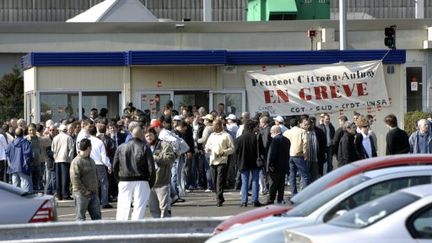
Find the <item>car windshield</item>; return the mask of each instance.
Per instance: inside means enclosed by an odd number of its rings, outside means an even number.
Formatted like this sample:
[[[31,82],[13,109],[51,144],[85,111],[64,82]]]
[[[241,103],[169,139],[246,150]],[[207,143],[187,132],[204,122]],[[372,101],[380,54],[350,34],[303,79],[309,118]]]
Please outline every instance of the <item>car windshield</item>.
[[[287,212],[284,216],[289,217],[303,217],[307,216],[312,213],[326,203],[342,193],[346,191],[354,186],[364,182],[371,179],[361,174],[356,176],[349,178],[342,183],[340,183],[324,191],[322,191],[312,196],[306,201],[293,208],[293,209]]]
[[[325,189],[330,184],[343,175],[357,168],[357,167],[351,164],[350,164],[343,166],[327,174],[314,182],[292,198],[290,200],[293,205],[297,205],[303,202],[316,195]]]
[[[394,212],[419,199],[419,197],[407,193],[401,192],[397,192],[378,199],[361,206],[347,213],[328,222],[329,224],[342,227],[359,229],[367,227],[381,220],[390,215]]]

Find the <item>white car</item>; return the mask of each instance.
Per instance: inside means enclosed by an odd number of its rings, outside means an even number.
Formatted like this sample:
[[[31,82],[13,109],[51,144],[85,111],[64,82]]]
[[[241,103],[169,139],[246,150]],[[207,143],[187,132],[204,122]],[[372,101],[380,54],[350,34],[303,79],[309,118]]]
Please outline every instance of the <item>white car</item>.
[[[42,196],[35,194],[30,194],[12,185],[0,181],[0,224],[36,223],[55,221],[57,220],[57,216],[54,198],[55,197],[46,195]]]
[[[422,185],[401,190],[368,203],[324,224],[303,227],[287,230],[285,233],[285,242],[290,243],[309,243],[330,242],[334,243],[347,242],[347,239],[350,243],[363,242],[398,243],[413,243],[432,242],[432,186],[428,185]]]
[[[423,184],[431,184],[432,180],[432,166],[409,166],[405,167],[395,167],[365,172],[356,176],[354,176],[314,196],[308,200],[295,207],[282,216],[274,216],[255,221],[232,228],[209,239],[206,243],[227,242],[283,242],[284,238],[283,231],[290,228],[308,225],[314,225],[329,221],[336,216],[361,205],[380,197],[403,188]]]

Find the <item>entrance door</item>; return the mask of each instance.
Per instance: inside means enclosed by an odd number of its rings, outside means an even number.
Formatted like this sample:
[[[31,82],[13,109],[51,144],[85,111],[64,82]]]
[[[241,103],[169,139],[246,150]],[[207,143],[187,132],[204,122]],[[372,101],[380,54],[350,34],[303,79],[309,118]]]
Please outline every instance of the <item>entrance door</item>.
[[[174,94],[174,109],[180,112],[180,107],[183,106],[190,106],[197,105],[201,107],[205,107],[207,109],[209,105],[209,92],[207,91],[175,91]]]
[[[147,91],[149,92],[144,92],[139,94],[140,99],[138,103],[140,105],[137,107],[143,111],[149,112],[151,117],[151,119],[155,119],[159,117],[162,113],[164,109],[164,107],[171,99],[172,101],[172,92],[159,92],[153,91],[155,92]]]
[[[246,106],[245,93],[244,91],[212,91],[211,94],[211,110],[216,110],[219,103],[223,103],[225,107],[225,114],[234,114],[238,117],[240,117],[242,112],[246,110]]]
[[[423,109],[423,88],[427,86],[425,84],[423,81],[423,67],[415,66],[411,66],[413,67],[406,67],[406,75],[407,107],[407,112],[414,111],[422,111]]]

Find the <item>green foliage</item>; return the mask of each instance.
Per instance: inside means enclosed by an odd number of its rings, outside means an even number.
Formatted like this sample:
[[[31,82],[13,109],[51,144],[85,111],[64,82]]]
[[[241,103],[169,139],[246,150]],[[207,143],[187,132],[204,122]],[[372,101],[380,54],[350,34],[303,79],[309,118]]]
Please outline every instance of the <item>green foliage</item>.
[[[417,130],[417,129],[416,125],[418,120],[422,119],[426,119],[428,117],[428,113],[423,112],[419,111],[415,111],[413,112],[409,112],[405,113],[404,120],[404,129],[408,134],[409,135]]]
[[[11,72],[6,74],[1,78],[0,83],[0,121],[4,121],[14,117],[19,118],[23,118],[24,98],[24,90],[23,77],[21,73],[19,68],[14,67]]]

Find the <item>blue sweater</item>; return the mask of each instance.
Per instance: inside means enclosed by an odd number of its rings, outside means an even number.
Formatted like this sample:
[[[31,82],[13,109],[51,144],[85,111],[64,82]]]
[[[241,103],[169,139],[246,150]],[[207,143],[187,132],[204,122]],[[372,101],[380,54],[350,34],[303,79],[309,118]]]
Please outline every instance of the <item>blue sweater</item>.
[[[31,146],[31,142],[21,137],[17,137],[13,142],[9,144],[6,150],[6,155],[10,163],[8,170],[8,174],[17,173],[21,172],[30,175],[31,173],[32,153]]]

